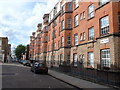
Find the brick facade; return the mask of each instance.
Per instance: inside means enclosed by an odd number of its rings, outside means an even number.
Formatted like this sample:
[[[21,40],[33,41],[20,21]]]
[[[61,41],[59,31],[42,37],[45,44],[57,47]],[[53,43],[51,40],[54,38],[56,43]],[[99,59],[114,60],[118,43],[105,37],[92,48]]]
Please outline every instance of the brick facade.
[[[35,33],[34,31],[32,35],[30,38],[31,42],[30,43],[30,56],[31,60],[40,60],[38,61],[44,60],[49,64],[47,65],[57,66],[66,64],[68,65],[72,65],[77,67],[79,65],[76,63],[80,63],[83,58],[83,62],[87,64],[83,65],[88,68],[95,68],[98,66],[94,63],[100,64],[102,63],[107,64],[111,64],[115,62],[119,63],[120,61],[120,36],[119,23],[118,15],[120,12],[120,2],[107,2],[101,5],[100,6],[100,2],[78,2],[78,4],[75,4],[75,2],[67,2],[60,0],[55,6],[49,14],[45,14],[43,18],[43,22],[42,24],[38,24],[38,29]]]

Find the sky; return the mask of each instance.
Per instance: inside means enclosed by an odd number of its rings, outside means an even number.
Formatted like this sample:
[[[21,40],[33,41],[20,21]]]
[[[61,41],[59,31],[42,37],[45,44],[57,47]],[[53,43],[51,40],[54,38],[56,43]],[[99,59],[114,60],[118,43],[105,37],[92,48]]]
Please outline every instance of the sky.
[[[21,44],[25,45],[29,44],[30,40],[30,36],[33,34],[31,33],[37,30],[37,24],[42,22],[42,18],[44,14],[49,13],[58,1],[59,0],[0,0],[0,37],[8,37],[9,41],[9,42],[12,46],[12,49],[16,47],[17,45]]]

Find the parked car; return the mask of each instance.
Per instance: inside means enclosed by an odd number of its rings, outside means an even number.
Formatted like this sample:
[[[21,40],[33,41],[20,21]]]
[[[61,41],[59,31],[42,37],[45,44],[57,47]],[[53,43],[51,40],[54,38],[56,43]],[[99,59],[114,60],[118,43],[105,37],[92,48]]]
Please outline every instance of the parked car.
[[[48,66],[47,68],[46,64],[42,63],[35,62],[37,63],[32,64],[31,69],[32,72],[37,73],[43,73],[48,74]]]
[[[18,62],[22,64],[23,64],[23,60],[19,60]]]
[[[23,60],[22,64],[25,66],[30,66],[31,65],[29,60]]]

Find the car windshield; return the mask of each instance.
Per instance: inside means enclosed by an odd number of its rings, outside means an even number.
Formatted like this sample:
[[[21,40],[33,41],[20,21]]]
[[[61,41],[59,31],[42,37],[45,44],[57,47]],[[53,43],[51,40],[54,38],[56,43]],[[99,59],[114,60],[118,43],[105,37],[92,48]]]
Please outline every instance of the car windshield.
[[[29,62],[26,60],[24,60],[24,62]]]
[[[44,67],[46,65],[42,63],[35,63],[34,66],[37,67]]]
[[[45,65],[40,63],[39,65],[40,67]]]

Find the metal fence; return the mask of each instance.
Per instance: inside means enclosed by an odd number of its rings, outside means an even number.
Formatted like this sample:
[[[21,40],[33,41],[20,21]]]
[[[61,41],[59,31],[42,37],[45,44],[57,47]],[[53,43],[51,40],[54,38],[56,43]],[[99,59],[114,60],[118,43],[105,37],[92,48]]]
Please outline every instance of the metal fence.
[[[75,67],[73,63],[69,64],[66,64],[64,61],[62,65],[61,66],[59,62],[54,60],[55,61],[47,61],[46,63],[51,66],[53,66],[50,69],[60,72],[73,76],[79,78],[91,81],[97,83],[104,84],[115,87],[120,88],[120,63],[116,62],[110,63],[109,67],[108,67],[105,65],[101,64],[97,62],[94,62],[94,67],[89,67],[87,62],[81,63],[79,63],[78,61],[77,66],[76,65]]]
[[[91,65],[87,63],[89,62],[77,62],[75,67],[74,64],[75,66],[74,62],[70,63],[70,62],[61,61],[57,60],[33,60],[33,62],[43,62],[47,64],[50,69],[60,72],[73,76],[79,78],[83,79],[97,83],[103,84],[114,87],[120,88],[120,62],[110,62],[109,66],[107,61],[107,63],[95,62],[94,61],[94,65],[92,62],[91,66],[88,65]]]

